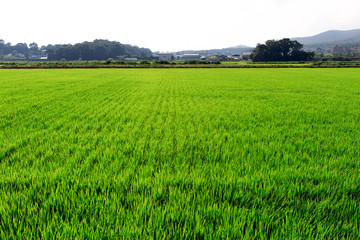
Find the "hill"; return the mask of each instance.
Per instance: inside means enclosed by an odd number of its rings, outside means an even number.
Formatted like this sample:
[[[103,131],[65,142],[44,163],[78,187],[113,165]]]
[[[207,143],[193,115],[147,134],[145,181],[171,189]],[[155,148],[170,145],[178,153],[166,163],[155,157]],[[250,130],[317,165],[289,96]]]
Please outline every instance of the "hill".
[[[321,33],[313,36],[307,37],[300,37],[292,38],[292,40],[296,40],[301,43],[303,44],[305,49],[317,49],[317,48],[326,50],[330,48],[332,46],[336,44],[349,47],[360,43],[360,29],[355,29],[353,30],[342,31],[338,30],[332,30]]]
[[[190,54],[194,53],[206,56],[217,55],[225,55],[240,54],[250,52],[253,50],[253,47],[251,47],[243,45],[237,45],[237,46],[226,48],[218,49],[198,50],[187,50],[176,52],[176,54]]]

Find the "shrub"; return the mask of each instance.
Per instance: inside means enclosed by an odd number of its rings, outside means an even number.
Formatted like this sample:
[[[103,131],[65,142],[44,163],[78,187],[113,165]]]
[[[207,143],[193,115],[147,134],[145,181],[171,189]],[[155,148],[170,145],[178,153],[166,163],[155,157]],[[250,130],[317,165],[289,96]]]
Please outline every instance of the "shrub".
[[[114,60],[112,58],[108,58],[108,60],[104,63],[107,65],[111,64]]]
[[[154,63],[159,64],[170,64],[170,62],[165,60],[160,60],[162,61],[157,61]]]

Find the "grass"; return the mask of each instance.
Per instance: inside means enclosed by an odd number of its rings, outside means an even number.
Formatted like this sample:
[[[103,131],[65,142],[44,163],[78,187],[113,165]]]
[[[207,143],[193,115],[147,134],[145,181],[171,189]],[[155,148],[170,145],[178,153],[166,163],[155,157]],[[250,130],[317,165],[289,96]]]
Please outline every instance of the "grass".
[[[360,176],[359,172],[360,120],[360,69],[71,69],[67,70],[0,70],[0,239],[59,238],[64,239],[150,239],[154,238],[179,239],[340,239],[344,238],[355,239],[360,235]]]

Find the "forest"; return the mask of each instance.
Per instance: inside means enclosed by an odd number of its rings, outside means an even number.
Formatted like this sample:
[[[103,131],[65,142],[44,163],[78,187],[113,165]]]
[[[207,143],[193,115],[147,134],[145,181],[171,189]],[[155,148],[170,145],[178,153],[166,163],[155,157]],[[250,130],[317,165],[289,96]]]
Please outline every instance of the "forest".
[[[116,41],[102,40],[95,40],[91,42],[86,42],[74,44],[54,44],[56,45],[49,44],[41,47],[35,42],[28,45],[25,43],[18,43],[14,45],[5,42],[4,40],[0,39],[0,59],[4,59],[7,57],[12,59],[35,60],[40,59],[41,56],[47,56],[47,60],[59,61],[60,60],[106,60],[110,58],[115,59],[119,59],[127,57],[135,57],[143,59],[150,59],[152,56],[152,51],[147,48],[142,48],[126,44],[122,44]]]

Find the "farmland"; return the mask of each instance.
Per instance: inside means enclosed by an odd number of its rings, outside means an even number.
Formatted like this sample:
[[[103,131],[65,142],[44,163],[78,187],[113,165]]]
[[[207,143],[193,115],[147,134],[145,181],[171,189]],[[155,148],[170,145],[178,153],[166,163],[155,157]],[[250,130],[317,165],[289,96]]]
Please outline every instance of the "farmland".
[[[360,69],[50,69],[46,70],[0,70],[0,239],[29,238],[133,239],[167,238],[226,239],[253,238],[258,239],[281,238],[318,239],[357,238],[360,234]]]

